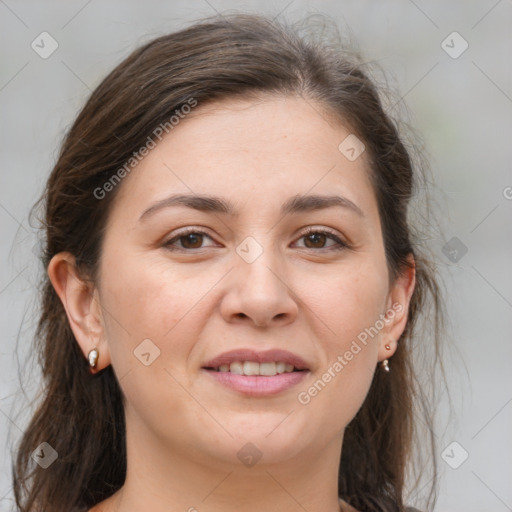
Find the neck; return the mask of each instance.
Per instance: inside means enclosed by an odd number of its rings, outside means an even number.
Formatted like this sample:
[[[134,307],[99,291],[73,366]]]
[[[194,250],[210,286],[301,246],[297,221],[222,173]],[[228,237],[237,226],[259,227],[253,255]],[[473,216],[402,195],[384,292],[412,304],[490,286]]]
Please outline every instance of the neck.
[[[138,425],[127,426],[127,473],[124,485],[116,494],[101,504],[98,510],[102,512],[133,512],[143,510],[155,512],[197,512],[220,510],[224,512],[260,512],[264,510],[278,510],[285,512],[304,510],[311,512],[340,512],[340,504],[337,491],[339,461],[341,452],[342,436],[338,435],[320,450],[312,449],[306,453],[299,453],[285,461],[268,464],[258,463],[251,467],[247,467],[240,463],[211,460],[192,446],[178,446],[170,448],[164,445]]]

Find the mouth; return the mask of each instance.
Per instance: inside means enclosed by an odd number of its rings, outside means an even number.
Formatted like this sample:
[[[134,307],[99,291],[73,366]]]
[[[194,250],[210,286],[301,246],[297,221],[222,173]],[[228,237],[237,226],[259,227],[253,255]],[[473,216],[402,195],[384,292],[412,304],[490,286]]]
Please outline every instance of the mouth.
[[[249,349],[237,349],[220,355],[203,365],[202,369],[217,384],[248,397],[267,397],[285,392],[297,385],[310,373],[310,369],[306,363],[300,356],[284,350],[277,350],[257,351]]]
[[[216,385],[220,385],[223,389],[228,389],[246,397],[261,398],[270,397],[281,394],[299,385],[310,372],[307,370],[294,370],[277,373],[271,375],[253,374],[249,375],[218,370],[211,368],[204,368],[203,371]]]
[[[202,368],[214,371],[234,373],[240,375],[251,375],[272,376],[277,374],[288,373],[296,371],[309,370],[308,365],[301,357],[286,350],[276,349],[271,349],[263,351],[245,348],[239,348],[221,354],[203,364]]]
[[[229,364],[225,363],[215,367],[203,367],[204,369],[217,372],[230,373],[238,375],[253,376],[265,376],[269,377],[286,373],[299,372],[307,371],[304,369],[300,369],[291,364],[280,361],[276,362],[269,362],[259,363],[255,361],[235,361]]]

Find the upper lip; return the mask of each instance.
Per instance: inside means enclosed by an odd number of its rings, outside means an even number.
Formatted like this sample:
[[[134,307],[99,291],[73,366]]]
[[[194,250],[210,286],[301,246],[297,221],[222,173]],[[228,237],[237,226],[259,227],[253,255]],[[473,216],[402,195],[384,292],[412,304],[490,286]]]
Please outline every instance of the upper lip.
[[[222,365],[237,362],[249,361],[261,363],[270,362],[281,362],[293,365],[298,370],[309,370],[308,365],[301,357],[286,350],[274,349],[260,351],[249,349],[238,349],[225,352],[206,362],[202,368],[217,368]]]

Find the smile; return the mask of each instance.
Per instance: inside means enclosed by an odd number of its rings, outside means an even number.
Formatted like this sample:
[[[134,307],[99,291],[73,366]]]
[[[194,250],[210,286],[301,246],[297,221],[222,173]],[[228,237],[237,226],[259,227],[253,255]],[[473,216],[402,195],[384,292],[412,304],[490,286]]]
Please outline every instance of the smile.
[[[291,364],[283,362],[270,362],[260,363],[252,361],[243,361],[245,362],[236,361],[229,364],[224,364],[212,369],[219,372],[228,372],[239,375],[254,376],[273,376],[278,374],[289,373],[295,371],[299,371]]]

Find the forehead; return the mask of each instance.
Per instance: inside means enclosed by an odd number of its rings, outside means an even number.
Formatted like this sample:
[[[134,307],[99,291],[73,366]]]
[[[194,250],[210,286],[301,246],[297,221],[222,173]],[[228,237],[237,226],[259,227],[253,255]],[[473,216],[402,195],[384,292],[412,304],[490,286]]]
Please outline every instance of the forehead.
[[[280,209],[283,202],[280,198],[309,193],[339,193],[367,210],[372,209],[373,191],[370,183],[365,151],[356,159],[349,159],[344,152],[344,142],[354,136],[348,127],[326,115],[320,106],[312,101],[294,97],[266,97],[258,99],[244,100],[239,99],[199,105],[187,115],[145,156],[124,181],[118,200],[122,202],[124,197],[137,202],[159,201],[172,193],[208,194],[233,198],[241,207],[252,204],[257,198],[260,208],[262,199],[267,203],[276,202]]]

